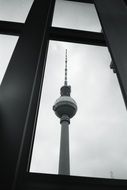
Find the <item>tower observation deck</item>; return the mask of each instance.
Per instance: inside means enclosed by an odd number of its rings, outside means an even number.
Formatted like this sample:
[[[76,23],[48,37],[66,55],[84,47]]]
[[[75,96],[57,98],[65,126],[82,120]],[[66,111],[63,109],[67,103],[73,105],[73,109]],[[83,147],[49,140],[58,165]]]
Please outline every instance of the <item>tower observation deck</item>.
[[[77,105],[74,99],[70,96],[71,92],[71,87],[72,86],[68,85],[67,76],[67,51],[66,49],[65,58],[65,75],[64,86],[61,87],[60,92],[61,96],[57,99],[53,107],[53,109],[57,117],[60,118],[61,130],[60,148],[59,165],[59,169],[58,173],[61,174],[66,175],[70,175],[70,164],[69,147],[69,129],[70,119],[76,114],[77,110]]]

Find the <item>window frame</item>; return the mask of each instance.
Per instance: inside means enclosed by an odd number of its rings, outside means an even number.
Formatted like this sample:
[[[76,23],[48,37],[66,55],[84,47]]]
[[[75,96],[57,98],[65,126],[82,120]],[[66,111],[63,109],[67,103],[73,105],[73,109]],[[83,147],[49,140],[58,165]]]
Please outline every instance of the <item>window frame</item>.
[[[29,116],[30,118],[33,109],[36,115],[33,115],[34,122],[32,124],[33,120],[29,119],[28,126],[32,125],[29,131],[27,129],[25,132],[24,142],[20,156],[21,159],[17,168],[17,173],[14,180],[13,185],[14,189],[18,188],[17,187],[26,189],[37,188],[35,189],[44,188],[49,189],[55,185],[59,190],[61,186],[69,187],[71,186],[72,188],[76,187],[79,189],[83,189],[87,186],[90,187],[94,185],[94,187],[107,186],[112,187],[117,186],[125,188],[127,187],[127,180],[122,180],[94,178],[87,177],[67,176],[61,176],[50,174],[38,174],[28,172],[30,163],[30,158],[32,153],[32,149],[36,127],[37,113],[38,113],[40,97],[41,93],[45,67],[46,61],[47,52],[48,44],[49,40],[52,40],[79,43],[95,45],[100,46],[107,46],[104,35],[103,33],[84,31],[54,27],[51,26],[52,19],[55,2],[55,0],[47,0],[52,3],[48,15],[48,20],[46,24],[47,26],[45,37],[45,41],[42,49],[41,50],[41,56],[40,61],[42,61],[41,70],[40,72],[38,71],[33,93],[32,98],[34,101],[36,98],[36,104],[33,104]],[[0,34],[13,35],[18,36],[22,36],[26,23],[17,23],[5,21],[0,21]],[[86,3],[94,3],[93,0],[66,0],[68,1],[72,1]],[[123,96],[125,101],[126,96],[124,93],[124,88],[122,84],[119,76],[117,76],[121,87]],[[26,145],[28,150],[27,155],[24,151]],[[36,81],[39,81],[39,84],[37,85]],[[25,163],[25,167],[23,167],[24,161]],[[34,8],[31,8],[31,12],[32,10]]]

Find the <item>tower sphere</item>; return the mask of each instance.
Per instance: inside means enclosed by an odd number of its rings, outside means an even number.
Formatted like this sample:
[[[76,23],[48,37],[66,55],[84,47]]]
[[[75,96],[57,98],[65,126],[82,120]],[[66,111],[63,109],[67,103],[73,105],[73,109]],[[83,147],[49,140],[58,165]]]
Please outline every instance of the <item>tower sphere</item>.
[[[60,118],[63,116],[61,115],[66,115],[70,118],[72,118],[76,113],[77,109],[77,105],[74,99],[69,96],[62,96],[58,98],[55,103],[53,107],[53,111],[54,110],[56,115],[58,115],[56,116]]]

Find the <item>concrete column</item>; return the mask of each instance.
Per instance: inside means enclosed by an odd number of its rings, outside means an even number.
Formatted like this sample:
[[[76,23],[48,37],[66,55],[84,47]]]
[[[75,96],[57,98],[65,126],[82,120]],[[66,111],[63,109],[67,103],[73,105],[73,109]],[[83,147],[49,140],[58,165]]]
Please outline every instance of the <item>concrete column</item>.
[[[61,118],[60,122],[61,124],[61,133],[60,148],[59,166],[59,172],[57,173],[64,175],[70,175],[70,164],[69,149],[69,129],[70,119],[67,115],[63,115]]]
[[[113,64],[115,67],[115,71],[117,75],[121,89],[124,99],[126,107],[127,109],[127,21],[127,8],[125,2],[122,0],[94,0],[95,5],[101,22],[103,29],[103,34],[104,32],[106,42],[110,52],[112,58]]]

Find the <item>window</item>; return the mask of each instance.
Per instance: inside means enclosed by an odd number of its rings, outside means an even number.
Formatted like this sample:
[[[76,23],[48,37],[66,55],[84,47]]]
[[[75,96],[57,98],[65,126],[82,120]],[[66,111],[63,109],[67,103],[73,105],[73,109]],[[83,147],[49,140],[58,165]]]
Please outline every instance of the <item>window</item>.
[[[25,21],[27,15],[32,2],[28,1],[27,10],[23,18],[14,18],[1,16],[0,29],[0,33],[20,36],[15,50],[13,56],[14,59],[10,59],[11,53],[9,58],[11,67],[8,68],[0,90],[0,111],[1,131],[2,137],[0,140],[2,147],[3,153],[0,158],[1,168],[1,172],[2,188],[7,189],[16,189],[32,189],[36,187],[36,189],[45,187],[50,190],[55,185],[59,190],[62,186],[76,188],[84,189],[85,186],[94,187],[109,187],[118,185],[121,189],[126,186],[126,181],[116,180],[116,178],[124,178],[126,175],[126,160],[123,161],[123,156],[126,156],[125,149],[118,146],[121,145],[126,145],[126,140],[124,135],[126,132],[126,128],[124,125],[126,118],[126,113],[125,108],[117,80],[117,74],[118,76],[126,104],[126,94],[124,94],[126,87],[126,77],[118,71],[122,68],[117,69],[115,75],[109,67],[111,61],[110,56],[107,50],[103,33],[100,32],[101,26],[97,27],[97,30],[90,27],[85,28],[72,26],[65,26],[55,25],[51,26],[51,22],[53,15],[53,11],[55,0],[47,1],[35,0],[29,15],[29,23]],[[90,126],[84,135],[85,137],[80,138],[79,132],[75,133],[73,125],[80,112],[79,107],[80,104],[78,100],[72,78],[72,76],[69,78],[72,88],[72,97],[78,102],[78,111],[76,115],[71,121],[70,132],[71,144],[71,176],[49,175],[44,173],[57,173],[58,160],[56,160],[56,166],[40,174],[29,172],[28,167],[29,167],[35,131],[36,131],[35,139],[37,139],[38,128],[35,130],[39,104],[39,99],[41,95],[40,109],[44,102],[42,103],[46,90],[45,85],[48,86],[46,76],[53,64],[50,65],[52,57],[55,58],[56,54],[60,60],[59,64],[64,62],[64,56],[65,48],[67,48],[69,53],[68,57],[70,65],[68,72],[72,75],[71,66],[77,60],[83,62],[77,53],[81,53],[83,49],[83,56],[87,56],[84,52],[93,52],[88,55],[89,65],[84,71],[86,75],[79,76],[87,77],[89,72],[97,71],[93,65],[96,61],[92,62],[89,59],[94,57],[95,50],[98,55],[96,58],[105,57],[105,63],[97,62],[96,65],[100,72],[97,74],[97,80],[103,72],[102,81],[91,80],[91,87],[94,82],[99,82],[100,86],[103,82],[108,83],[109,87],[104,94],[105,109],[108,105],[113,104],[112,109],[107,114],[108,119],[112,119],[111,125],[115,125],[117,119],[119,126],[116,130],[116,126],[103,131],[104,126],[97,125],[101,132],[92,125],[93,129],[91,134]],[[87,142],[92,143],[97,133],[97,142],[94,141],[87,153],[84,158],[80,157],[81,161],[85,159],[91,161],[92,164],[90,168],[85,168],[88,176],[110,177],[115,179],[115,180],[93,178],[86,178],[74,177],[82,174],[82,162],[80,162],[80,171],[75,168],[77,149],[76,145],[78,140],[84,142],[85,138]],[[110,166],[108,158],[103,164],[99,159],[99,166],[107,166],[108,170],[105,172],[105,168],[100,168],[100,170],[96,171],[98,156],[97,151],[105,160],[105,151],[100,151],[102,146],[106,147],[109,151],[107,157],[110,156],[114,162]],[[59,120],[52,111],[53,117],[56,118],[57,132],[60,138],[60,127]],[[92,0],[78,0],[76,1],[88,4],[93,3]],[[107,79],[107,74],[114,85],[110,89],[110,84]],[[55,99],[59,97],[59,90],[60,86],[58,84],[58,90],[52,104],[54,103]],[[93,154],[97,156],[95,159],[96,164],[94,165],[91,158]],[[103,140],[109,141],[108,144],[101,144],[99,138]],[[31,171],[43,172],[32,166]],[[88,81],[81,80],[84,86],[88,86]],[[109,139],[102,139],[104,131]],[[80,146],[80,150],[87,151],[86,147]],[[90,93],[94,100],[100,98]],[[13,96],[9,96],[8,89],[13,92]],[[48,55],[45,69],[45,64],[47,50],[48,49]],[[87,64],[84,57],[83,66],[87,66]],[[108,99],[107,93],[108,91],[112,98]],[[39,125],[40,110],[39,112],[37,126]],[[62,85],[62,79],[63,73],[61,73],[60,80]],[[110,2],[104,1],[107,5],[111,6]],[[89,88],[95,91],[101,88]],[[84,95],[90,98],[88,95],[89,89]],[[97,149],[93,149],[93,145],[98,145]],[[115,151],[117,157],[108,148]],[[81,68],[76,67],[76,74]],[[118,17],[121,18],[119,11],[117,9]],[[74,53],[75,60],[70,56]],[[53,67],[52,74],[57,70]],[[42,147],[38,150],[43,154]],[[104,171],[103,176],[100,175],[102,170]],[[87,108],[87,117],[90,112]],[[126,19],[126,14],[121,15]],[[103,8],[100,0],[100,8]],[[13,23],[15,22],[25,22],[25,23]],[[50,40],[49,49],[47,45]],[[64,66],[61,65],[61,72]],[[35,140],[34,148],[37,145]],[[56,157],[59,156],[59,149]],[[113,90],[113,95],[109,89]],[[93,174],[88,172],[93,170]],[[118,2],[121,5],[122,0]],[[15,39],[14,46],[17,43]],[[87,107],[88,103],[87,101],[85,107]],[[6,2],[1,1],[4,5]],[[94,9],[93,5],[89,6]],[[121,31],[124,27],[120,27]],[[111,143],[111,147],[107,147]],[[93,164],[96,168],[92,168]],[[10,22],[5,22],[6,19]],[[111,134],[114,134],[113,139]],[[109,47],[115,51],[114,48]],[[112,57],[114,58],[114,51]],[[123,80],[121,82],[121,75]],[[105,88],[103,84],[102,89]],[[119,97],[119,100],[115,97]],[[116,99],[118,100],[116,105]],[[122,128],[124,130],[118,130]],[[34,153],[32,159],[34,159]],[[72,159],[75,156],[75,160]],[[76,139],[77,141],[73,144]],[[119,151],[119,156],[117,151]],[[44,83],[43,81],[44,74]],[[42,95],[41,93],[42,86]]]
[[[95,46],[89,45],[50,41],[46,66],[44,81],[41,98],[34,145],[30,172],[58,174],[59,157],[60,147],[60,130],[61,132],[60,120],[55,114],[52,108],[55,101],[60,95],[60,89],[64,82],[64,73],[65,49],[68,48],[68,84],[71,85],[71,97],[77,102],[78,110],[75,116],[71,119],[69,128],[70,158],[70,175],[81,176],[108,178],[125,179],[127,178],[126,171],[127,171],[126,156],[126,146],[127,142],[126,137],[126,129],[127,115],[125,106],[116,76],[110,68],[111,59],[108,51],[106,47]]]
[[[3,78],[9,63],[11,57],[17,42],[18,38],[19,37],[14,36],[0,35],[0,85],[1,83]]]
[[[28,1],[23,0],[19,1],[21,0],[13,0],[9,1],[9,0],[4,1],[6,0],[1,0],[0,3],[0,20],[10,21],[15,22],[25,22],[26,18],[31,7],[33,2],[33,0],[26,0]]]
[[[83,3],[71,1],[67,1],[57,0],[55,6],[55,7],[52,26],[65,28],[81,30],[97,32],[101,32],[101,26],[96,12],[94,4],[88,3]]]

